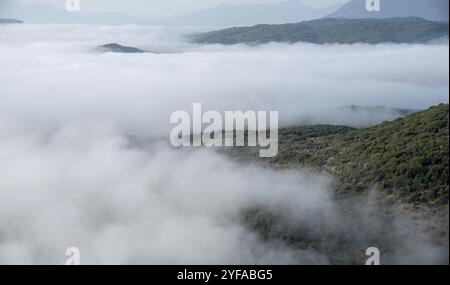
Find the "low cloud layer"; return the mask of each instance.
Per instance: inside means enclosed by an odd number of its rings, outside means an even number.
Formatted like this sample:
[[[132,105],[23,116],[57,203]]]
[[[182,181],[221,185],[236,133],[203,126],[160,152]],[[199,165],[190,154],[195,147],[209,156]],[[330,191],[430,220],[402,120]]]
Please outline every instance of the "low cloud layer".
[[[145,148],[135,147],[131,141],[111,128],[103,126],[71,125],[49,134],[23,132],[17,127],[13,133],[4,131],[0,135],[0,264],[63,264],[65,260],[65,249],[74,246],[80,248],[82,264],[327,264],[338,258],[357,254],[356,260],[365,261],[364,249],[370,246],[389,246],[389,251],[383,253],[383,263],[414,263],[425,264],[446,262],[446,249],[433,243],[425,229],[405,213],[387,215],[376,206],[375,198],[350,201],[350,207],[334,200],[332,193],[333,178],[304,171],[276,171],[255,166],[242,166],[210,150],[174,150],[162,141],[149,142]],[[307,235],[332,245],[341,240],[354,245],[350,247],[344,245],[337,249],[337,257],[313,248],[298,249],[276,240],[263,240],[259,233],[243,222],[243,213],[257,206],[282,216],[279,226],[286,224],[300,227]]]
[[[318,176],[293,172],[275,174],[268,170],[240,167],[215,154],[204,152],[185,153],[154,145],[146,151],[127,147],[127,140],[104,127],[67,127],[47,137],[29,133],[11,136],[1,136],[0,157],[8,164],[1,164],[0,171],[1,188],[0,195],[0,263],[63,263],[65,247],[76,246],[80,248],[84,264],[129,264],[152,263],[176,264],[191,263],[298,263],[294,252],[275,246],[267,246],[239,223],[239,212],[253,203],[271,204],[275,205],[280,203],[296,212],[312,210],[311,204],[326,206],[330,198],[324,190],[329,181]]]
[[[302,218],[312,225],[320,222],[312,217],[332,217],[339,207],[331,194],[332,178],[304,171],[275,171],[254,166],[242,166],[208,150],[194,151],[174,150],[155,138],[144,148],[135,147],[129,140],[129,135],[155,136],[167,139],[169,134],[168,119],[174,110],[190,110],[193,102],[201,102],[206,109],[223,110],[278,110],[283,124],[293,124],[304,115],[352,104],[368,106],[379,105],[417,109],[448,100],[448,45],[319,46],[302,44],[290,45],[272,44],[258,47],[238,46],[196,46],[181,39],[193,30],[126,26],[122,27],[44,25],[0,26],[0,264],[63,264],[66,247],[77,246],[81,251],[82,264],[104,264],[267,263],[329,263],[329,257],[313,250],[295,250],[282,243],[265,241],[241,222],[242,210],[258,205],[285,211],[287,220]],[[162,54],[101,54],[95,51],[95,46],[111,42],[157,51]],[[417,263],[441,262],[442,258],[427,238],[418,237],[419,251],[431,252],[431,258],[415,252],[410,257]],[[327,123],[337,122],[349,115],[337,113]],[[410,228],[400,233],[411,233]]]
[[[298,123],[298,119],[307,114],[322,112],[348,105],[381,106],[420,109],[435,104],[448,101],[448,44],[424,45],[365,45],[321,46],[305,44],[285,45],[271,44],[258,47],[236,46],[198,46],[187,43],[182,36],[196,31],[187,29],[124,26],[120,27],[104,27],[47,25],[43,26],[23,25],[0,27],[0,79],[2,86],[0,113],[2,117],[28,121],[45,126],[83,120],[92,122],[101,120],[113,122],[130,131],[167,136],[169,130],[168,119],[174,110],[191,110],[193,102],[201,102],[206,110],[277,110],[282,124]],[[99,54],[94,51],[95,46],[113,42],[163,53],[159,54]],[[330,117],[328,123],[341,122],[338,111],[336,118]]]

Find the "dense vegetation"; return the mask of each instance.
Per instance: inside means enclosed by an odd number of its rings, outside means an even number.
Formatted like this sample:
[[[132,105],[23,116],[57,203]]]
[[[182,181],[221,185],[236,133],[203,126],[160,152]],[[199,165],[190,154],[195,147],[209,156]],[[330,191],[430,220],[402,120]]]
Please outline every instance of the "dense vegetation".
[[[0,24],[20,24],[24,22],[14,19],[0,19]]]
[[[279,130],[279,153],[276,157],[268,159],[259,159],[257,149],[245,147],[235,148],[228,154],[242,162],[266,164],[271,167],[283,168],[307,167],[330,173],[337,178],[336,193],[336,208],[331,217],[321,213],[314,213],[315,218],[312,224],[309,219],[300,217],[295,221],[286,218],[280,209],[272,209],[262,205],[249,208],[243,212],[243,220],[246,225],[260,234],[264,240],[285,242],[295,250],[313,250],[327,257],[328,261],[335,264],[363,264],[365,248],[375,245],[381,249],[384,263],[419,263],[438,262],[425,260],[425,255],[419,254],[409,247],[411,243],[428,243],[434,245],[428,250],[443,253],[448,252],[448,235],[449,149],[449,104],[443,104],[421,112],[414,113],[403,118],[364,129],[328,125],[293,127]],[[439,262],[448,263],[448,255],[443,254]],[[305,263],[322,263],[322,260],[310,260]],[[418,236],[420,240],[410,241]]]
[[[375,44],[387,42],[398,43],[422,43],[435,39],[448,36],[448,23],[435,22],[413,17],[405,18],[373,19],[338,19],[330,18],[300,22],[300,23],[276,25],[258,25],[250,27],[236,27],[223,30],[206,33],[195,36],[194,40],[199,43],[220,44],[235,44],[239,43],[256,44],[275,42],[285,42],[289,43],[298,42],[306,42],[319,44],[330,43],[350,44],[353,43],[364,43]]]

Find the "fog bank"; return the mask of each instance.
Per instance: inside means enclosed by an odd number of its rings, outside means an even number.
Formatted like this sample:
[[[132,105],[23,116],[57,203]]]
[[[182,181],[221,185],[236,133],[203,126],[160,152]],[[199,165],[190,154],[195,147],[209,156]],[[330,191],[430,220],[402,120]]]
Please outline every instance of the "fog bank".
[[[191,111],[193,102],[201,102],[206,110],[278,110],[282,125],[300,123],[299,118],[312,113],[321,118],[320,113],[327,114],[327,120],[316,120],[322,123],[344,123],[351,125],[363,121],[373,124],[378,122],[397,115],[375,116],[369,112],[364,118],[338,111],[330,117],[328,110],[350,105],[422,109],[441,102],[448,102],[448,44],[422,45],[344,45],[272,44],[255,47],[243,46],[201,46],[188,43],[182,36],[196,31],[188,28],[140,27],[135,26],[114,27],[47,25],[0,26],[0,81],[2,86],[0,116],[46,126],[83,121],[109,121],[125,130],[167,137],[169,130],[168,119],[173,111],[180,110]],[[115,42],[161,53],[157,54],[98,54],[94,47],[110,42]]]

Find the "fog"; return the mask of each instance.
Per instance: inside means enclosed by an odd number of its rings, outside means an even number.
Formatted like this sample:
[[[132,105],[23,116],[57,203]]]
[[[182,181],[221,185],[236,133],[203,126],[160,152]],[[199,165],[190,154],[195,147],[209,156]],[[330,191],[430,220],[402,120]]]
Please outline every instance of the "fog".
[[[305,44],[286,45],[272,44],[257,47],[239,46],[200,46],[184,42],[182,35],[194,33],[198,30],[172,28],[127,26],[121,27],[105,27],[45,25],[41,26],[23,25],[0,27],[0,78],[2,86],[0,112],[3,117],[8,116],[18,120],[26,120],[45,126],[57,124],[63,127],[66,123],[80,120],[91,121],[108,120],[128,131],[166,137],[169,131],[168,119],[175,110],[191,110],[193,102],[201,102],[205,110],[268,110],[279,111],[281,125],[298,123],[298,118],[305,115],[349,105],[378,106],[420,109],[442,102],[448,102],[448,44],[424,45],[365,45],[321,46]],[[161,53],[157,54],[100,54],[95,52],[95,47],[110,42],[115,42]],[[353,123],[338,117],[348,118],[348,114],[336,112],[336,118],[329,116],[329,122]],[[371,123],[375,123],[373,114],[369,113]]]
[[[25,132],[18,126],[0,131],[0,264],[63,264],[65,260],[65,248],[76,246],[81,250],[81,264],[327,264],[334,258],[355,254],[353,247],[357,248],[362,265],[365,259],[364,250],[369,246],[390,247],[382,258],[383,263],[422,264],[446,263],[449,251],[434,243],[429,236],[429,229],[422,226],[406,211],[386,215],[378,206],[375,198],[371,197],[350,201],[350,208],[343,202],[335,201],[332,192],[333,177],[300,170],[276,171],[256,166],[242,166],[210,150],[185,151],[173,149],[163,142],[153,141],[142,148],[133,146],[130,141],[111,126],[90,124],[86,125],[69,125],[50,134],[43,135],[39,132]],[[297,250],[281,242],[263,240],[259,234],[243,222],[242,213],[257,206],[282,216],[281,222],[275,229],[282,229],[284,224],[299,226],[306,234],[333,245],[339,240],[351,243],[352,247],[343,246],[337,249],[338,256],[329,256],[313,249]]]
[[[356,118],[345,111],[330,113],[326,111],[349,105],[378,106],[419,109],[448,100],[448,44],[418,45],[346,45],[272,44],[261,46],[201,46],[187,42],[184,37],[197,31],[189,28],[76,26],[52,25],[22,25],[18,26],[0,26],[0,264],[63,264],[65,249],[71,246],[80,247],[82,264],[244,264],[294,264],[329,263],[331,258],[312,249],[296,250],[281,242],[268,242],[242,222],[242,211],[258,206],[282,211],[285,220],[329,227],[330,234],[339,235],[351,226],[339,213],[342,206],[333,198],[333,177],[304,170],[277,171],[252,165],[244,166],[210,150],[176,150],[167,145],[170,113],[177,110],[190,111],[194,102],[200,102],[206,110],[278,110],[282,125],[295,124],[304,115],[310,114],[322,123],[373,124],[387,117],[369,112],[370,118]],[[396,225],[410,224],[402,214],[396,214],[387,240],[399,245],[399,252],[388,258],[392,263],[437,263],[449,258],[413,225],[397,229]],[[159,53],[135,54],[99,53],[94,47],[110,42],[133,46]],[[378,226],[372,219],[384,220],[385,216],[376,214],[353,224],[357,231],[369,225]],[[153,137],[145,147],[136,147],[129,135]],[[354,206],[365,213],[369,199]],[[369,231],[370,242],[384,237]],[[408,244],[400,242],[408,235]]]
[[[251,203],[283,204],[298,213],[312,208],[307,204],[315,201],[320,205],[327,206],[328,196],[323,190],[328,182],[319,176],[292,173],[273,174],[269,171],[255,168],[240,168],[220,157],[204,151],[184,154],[159,145],[147,152],[128,148],[123,138],[102,127],[68,127],[46,138],[31,134],[2,137],[0,158],[8,164],[1,164],[0,219],[0,263],[63,263],[65,248],[75,246],[80,248],[84,264],[129,264],[152,263],[174,264],[195,263],[294,263],[294,253],[275,246],[266,246],[254,235],[239,224],[238,212]]]

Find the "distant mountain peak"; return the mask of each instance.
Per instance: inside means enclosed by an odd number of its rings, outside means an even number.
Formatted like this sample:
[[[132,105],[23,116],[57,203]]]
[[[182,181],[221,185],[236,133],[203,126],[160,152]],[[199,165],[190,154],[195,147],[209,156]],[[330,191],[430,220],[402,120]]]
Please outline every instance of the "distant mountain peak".
[[[121,13],[75,13],[69,12],[63,9],[60,9],[48,4],[22,4],[14,0],[0,0],[0,18],[11,18],[20,19],[28,23],[53,23],[76,24],[105,24],[109,25],[132,24],[146,24],[149,22]]]
[[[233,5],[223,2],[219,4],[215,7],[229,7]]]
[[[126,46],[121,45],[116,43],[107,43],[109,44],[102,45],[98,47],[101,50],[105,52],[122,53],[146,53],[148,52],[134,47]]]
[[[201,34],[193,38],[199,43],[218,44],[236,44],[240,43],[251,44],[262,44],[272,42],[284,42],[288,43],[305,42],[319,44],[331,43],[342,44],[365,43],[369,44],[390,43],[426,43],[432,40],[448,37],[448,31],[449,27],[448,23],[437,22],[431,21],[416,17],[407,17],[403,18],[397,17],[396,18],[380,19],[348,19],[326,18],[290,24],[276,25],[260,25],[245,27],[238,27]]]
[[[0,19],[0,24],[19,24],[23,23],[22,21],[14,19]]]
[[[233,5],[222,3],[211,8],[203,9],[190,13],[168,17],[161,19],[165,22],[178,25],[193,25],[216,26],[235,26],[244,25],[267,24],[277,24],[297,22],[301,21],[321,18],[333,12],[340,6],[334,5],[321,9],[317,9],[304,5],[301,1],[295,0],[289,0],[276,3]]]
[[[397,0],[381,1],[381,10],[378,12],[369,12],[366,8],[365,0],[350,0],[336,11],[327,16],[329,17],[338,18],[342,17],[349,18],[380,18],[403,17],[408,17],[413,16],[435,21],[440,21],[449,22],[449,0]]]

